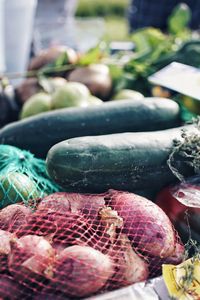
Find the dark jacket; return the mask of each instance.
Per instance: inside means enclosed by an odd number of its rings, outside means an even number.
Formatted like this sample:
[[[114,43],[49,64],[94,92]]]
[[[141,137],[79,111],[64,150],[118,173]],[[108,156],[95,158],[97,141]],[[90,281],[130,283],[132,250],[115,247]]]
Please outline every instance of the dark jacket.
[[[139,28],[151,26],[165,30],[167,25],[167,19],[171,13],[173,9],[177,4],[182,2],[177,0],[132,0],[129,7],[128,16],[130,28],[130,32]],[[190,25],[191,29],[200,29],[200,0],[186,0],[182,1],[187,4],[190,8],[192,12],[192,19]]]

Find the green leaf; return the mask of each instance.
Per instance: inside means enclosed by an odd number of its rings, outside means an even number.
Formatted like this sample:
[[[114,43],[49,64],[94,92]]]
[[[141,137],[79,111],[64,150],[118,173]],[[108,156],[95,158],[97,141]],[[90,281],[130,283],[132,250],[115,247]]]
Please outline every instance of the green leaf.
[[[191,19],[191,11],[188,5],[184,3],[181,3],[177,5],[172,12],[172,13],[168,19],[168,31],[172,34],[176,35],[180,33],[187,28],[188,28],[188,25]]]
[[[120,66],[113,64],[109,64],[111,65],[108,65],[110,71],[111,79],[112,77],[113,89],[114,93],[120,90],[121,88],[122,90],[123,85],[122,81],[123,75],[123,68]]]
[[[62,66],[68,64],[69,64],[69,60],[67,52],[63,52],[62,54],[58,56],[58,58],[54,61],[53,65],[55,65],[57,67]]]
[[[83,66],[92,64],[100,62],[101,59],[105,52],[105,49],[102,49],[102,48],[100,44],[94,48],[91,49],[86,53],[82,55],[79,61],[79,65],[83,65]]]
[[[136,31],[132,34],[131,38],[134,43],[135,43],[136,47],[136,51],[140,53],[146,53],[153,50],[154,49],[161,43],[162,43],[165,41],[166,37],[160,30],[152,27],[147,27],[149,28],[143,28]]]

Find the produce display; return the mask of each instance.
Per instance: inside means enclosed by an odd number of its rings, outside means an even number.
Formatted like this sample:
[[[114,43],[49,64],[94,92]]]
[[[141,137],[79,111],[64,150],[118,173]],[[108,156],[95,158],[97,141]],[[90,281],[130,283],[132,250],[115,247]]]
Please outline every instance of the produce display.
[[[152,279],[163,275],[163,270],[172,270],[174,265],[182,265],[189,258],[190,264],[199,259],[200,167],[200,127],[198,113],[194,108],[189,111],[191,99],[187,98],[187,105],[181,94],[177,97],[169,90],[163,90],[158,86],[151,86],[148,77],[174,61],[200,68],[200,47],[199,34],[190,30],[188,26],[189,19],[183,15],[180,6],[173,13],[168,22],[168,31],[164,33],[155,28],[146,28],[135,31],[130,37],[136,48],[132,51],[120,51],[111,55],[108,47],[103,47],[101,43],[86,53],[82,53],[62,45],[43,50],[30,60],[29,66],[23,82],[18,86],[13,87],[9,82],[9,76],[1,79],[0,102],[0,300],[84,299],[91,296],[97,296]],[[180,281],[187,285],[193,282],[190,266],[190,278],[180,275]]]
[[[1,251],[0,255],[3,290],[0,286],[0,295],[5,297],[4,285],[8,287],[11,280],[16,286],[17,294],[23,294],[34,299],[40,295],[48,297],[52,292],[59,297],[80,298],[126,286],[161,274],[162,263],[172,263],[177,264],[183,261],[184,255],[184,247],[166,214],[154,203],[140,196],[131,193],[114,190],[110,190],[103,194],[84,194],[60,192],[39,199],[34,211],[30,211],[21,204],[10,205],[0,211],[0,221]],[[5,215],[7,215],[6,221],[8,225],[4,226]],[[15,210],[16,218],[12,218]]]

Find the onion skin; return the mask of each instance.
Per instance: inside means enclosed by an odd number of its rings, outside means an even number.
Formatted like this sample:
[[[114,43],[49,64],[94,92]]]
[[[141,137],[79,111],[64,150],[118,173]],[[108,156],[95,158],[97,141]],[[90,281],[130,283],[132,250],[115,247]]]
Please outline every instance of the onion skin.
[[[37,295],[32,299],[35,300],[68,300],[69,298],[64,297],[52,294],[50,295],[43,294],[39,294]]]
[[[133,249],[129,240],[126,235],[120,234],[116,242],[109,251],[108,253],[115,263],[116,271],[115,275],[110,279],[109,287],[114,288],[112,287],[118,288],[139,282],[147,280],[149,275],[148,264],[145,260],[140,257]]]
[[[185,249],[184,245],[183,245],[180,243],[176,243],[175,247],[175,251],[168,257],[163,260],[163,264],[170,264],[177,265],[183,262],[185,257]]]
[[[50,294],[47,290],[47,292],[43,292],[42,290],[42,292],[35,295],[32,299],[33,300],[71,300],[65,296],[61,295],[54,294],[54,292],[53,290]]]
[[[53,211],[57,211],[64,214],[71,211],[71,209],[69,201],[67,197],[68,194],[64,192],[58,192],[49,195],[43,198],[38,205],[37,210],[37,211],[44,210]]]
[[[31,235],[44,236],[46,240],[50,240],[57,252],[69,246],[76,244],[86,244],[90,241],[92,237],[96,240],[100,239],[95,229],[95,225],[83,216],[80,214],[70,213],[72,212],[61,213],[57,211],[45,210],[37,210],[29,219],[16,233],[17,237],[23,237],[21,236]]]
[[[88,296],[100,290],[106,283],[108,279],[112,276],[114,271],[113,264],[110,258],[99,251],[87,246],[73,246],[63,250],[58,257],[57,261],[55,265],[54,274],[54,279],[55,287],[60,291],[64,293],[69,296],[77,297],[81,297]]]
[[[162,258],[168,257],[174,252],[175,248],[175,233],[172,225],[169,219],[162,209],[152,202],[142,197],[132,193],[110,190],[107,197],[109,204],[112,208],[118,212],[119,216],[123,218],[124,223],[124,227],[122,230],[123,233],[127,234],[130,240],[137,250],[145,253],[148,255],[156,256]]]
[[[29,208],[23,205],[19,204],[12,204],[0,210],[0,229],[5,230],[12,232],[16,231],[20,226],[26,223],[28,217],[32,214],[32,210]]]
[[[8,262],[9,270],[16,280],[20,280],[24,283],[32,283],[36,284],[44,281],[45,278],[50,278],[51,274],[50,270],[55,258],[55,251],[47,240],[42,237],[34,235],[28,235],[16,240],[12,241],[11,246],[11,251],[8,258]]]
[[[177,242],[175,246],[175,249],[173,253],[168,257],[161,259],[158,257],[149,257],[149,261],[150,277],[153,277],[162,275],[162,265],[164,264],[168,264],[177,265],[181,263],[185,260],[185,249],[183,245],[181,243]]]
[[[9,232],[1,230],[0,231],[0,272],[3,272],[7,270],[8,264],[8,256],[10,252],[11,248],[10,246],[10,242],[13,237],[13,235]]]
[[[46,236],[51,235],[55,233],[57,229],[56,226],[56,219],[57,213],[55,212],[49,212],[45,210],[40,210],[42,211],[37,211],[30,216],[25,224],[22,225],[15,233],[18,238],[22,237],[23,236],[29,235]],[[58,215],[58,220],[59,218],[59,213]],[[62,214],[62,218],[63,220],[63,216]]]
[[[24,296],[21,287],[17,284],[19,283],[15,282],[13,278],[4,274],[0,274],[0,299],[9,300],[13,300],[24,299],[26,298],[22,296]]]
[[[105,205],[104,195],[102,194],[84,194],[74,193],[58,192],[53,194],[52,194],[43,198],[39,204],[37,208],[37,210],[45,210],[59,211],[59,213],[61,213],[65,214],[66,212],[79,213],[81,212],[83,214],[93,218],[94,217],[95,219],[98,215],[99,210]]]

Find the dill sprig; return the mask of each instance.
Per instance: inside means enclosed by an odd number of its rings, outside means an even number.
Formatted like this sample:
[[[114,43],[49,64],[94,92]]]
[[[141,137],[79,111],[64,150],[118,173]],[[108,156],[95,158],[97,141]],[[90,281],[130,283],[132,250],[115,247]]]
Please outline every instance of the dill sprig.
[[[172,172],[180,181],[184,181],[184,177],[177,169],[173,164],[175,159],[175,157],[177,154],[183,158],[185,163],[193,168],[195,174],[199,174],[200,172],[200,119],[199,117],[194,120],[193,121],[195,131],[191,132],[187,132],[189,131],[186,129],[182,129],[181,139],[177,139],[173,140],[174,144],[172,151],[169,156],[167,163],[169,167]]]

